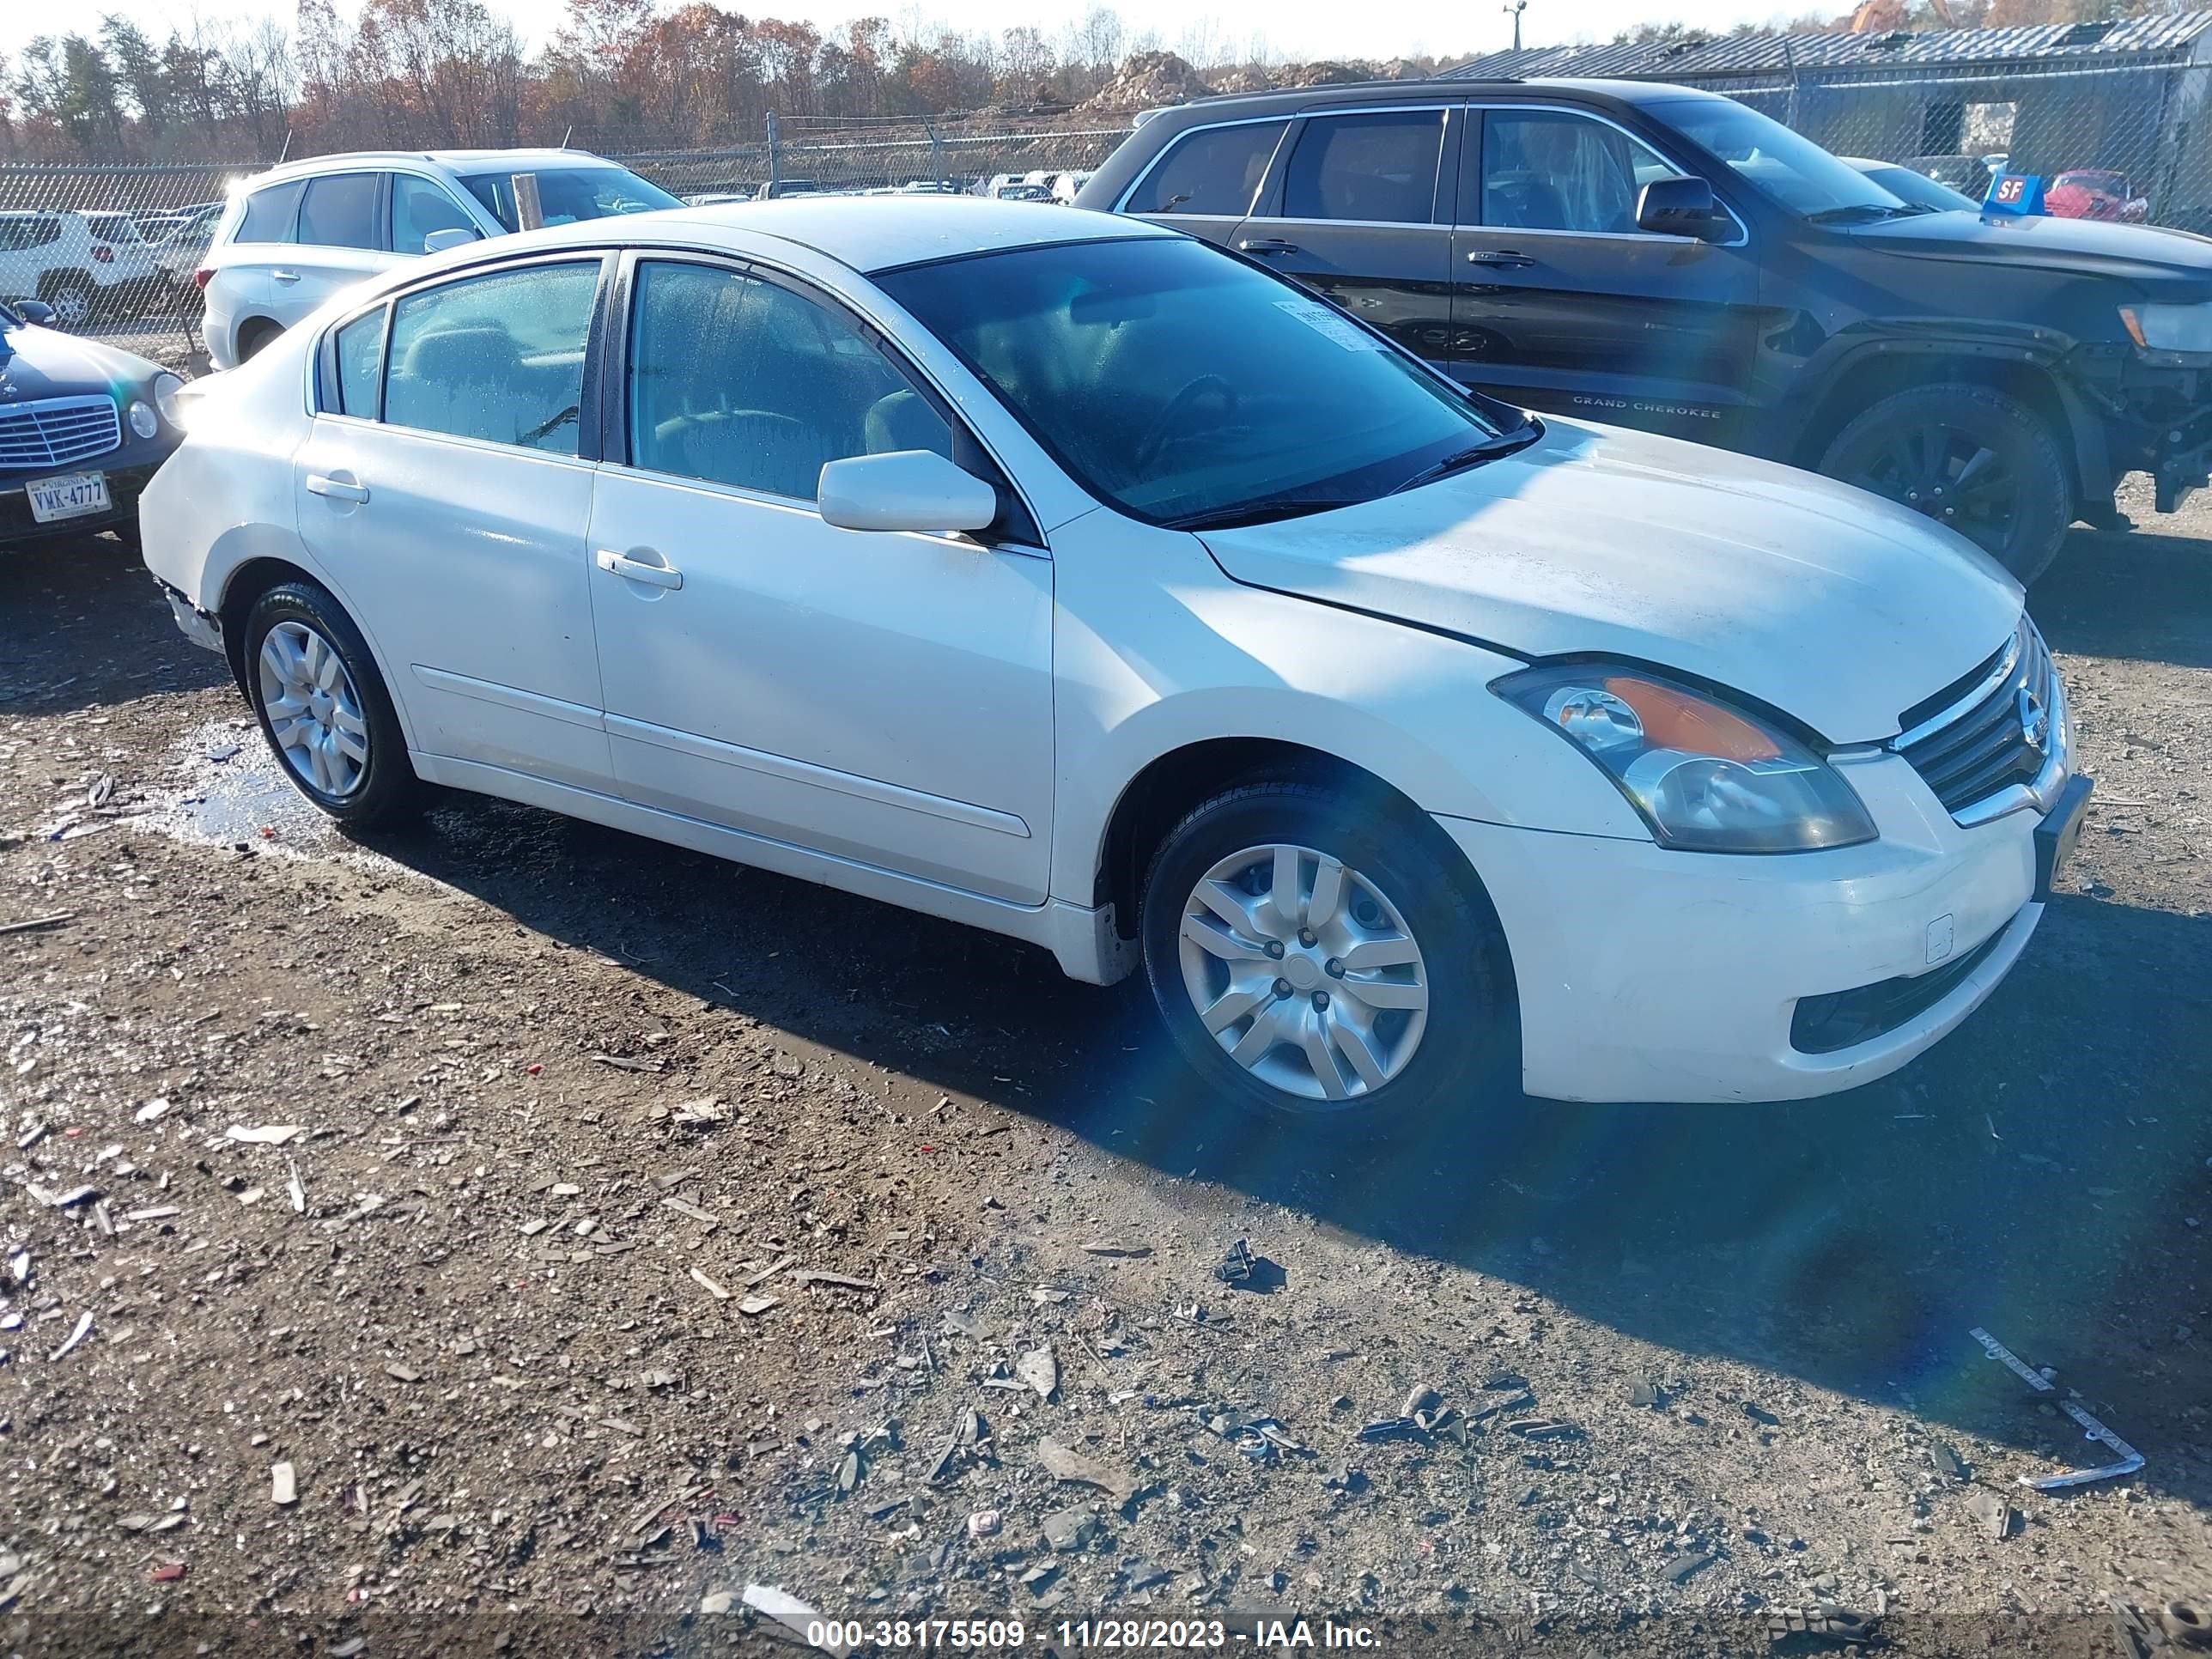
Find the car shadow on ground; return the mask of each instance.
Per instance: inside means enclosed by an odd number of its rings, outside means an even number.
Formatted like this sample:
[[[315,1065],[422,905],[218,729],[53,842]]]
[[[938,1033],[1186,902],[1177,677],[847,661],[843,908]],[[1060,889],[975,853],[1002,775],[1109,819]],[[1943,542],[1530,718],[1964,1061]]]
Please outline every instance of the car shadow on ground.
[[[2022,966],[1960,1032],[1893,1079],[1822,1101],[1721,1107],[1579,1106],[1529,1100],[1477,1102],[1419,1133],[1386,1142],[1268,1133],[1199,1091],[1157,1040],[1140,983],[1103,991],[1068,983],[1041,952],[787,878],[663,848],[641,861],[631,837],[525,809],[457,798],[384,852],[569,945],[595,951],[674,989],[740,1011],[799,1040],[1051,1121],[1166,1176],[1203,1178],[1340,1231],[1523,1285],[1623,1334],[1686,1352],[1720,1354],[2002,1439],[2068,1454],[1966,1334],[1980,1324],[2060,1371],[2160,1462],[2144,1479],[2198,1502],[2212,1499],[2212,1463],[2172,1449],[2204,1435],[2194,1403],[2212,1397],[2212,1367],[2183,1327],[2205,1325],[2206,1233],[2185,1219],[2212,1220],[2204,1132],[2212,1072],[2199,1035],[2212,1025],[2212,921],[2071,896],[2055,901]]]
[[[2212,544],[2200,538],[2146,532],[2112,533],[2075,528],[2049,572],[2029,594],[2029,608],[2052,647],[2061,653],[2200,668],[2212,667]]]
[[[192,690],[228,681],[228,672],[218,656],[190,644],[175,629],[166,605],[135,548],[110,535],[64,538],[0,549],[0,712],[51,714],[128,701],[150,693]]]

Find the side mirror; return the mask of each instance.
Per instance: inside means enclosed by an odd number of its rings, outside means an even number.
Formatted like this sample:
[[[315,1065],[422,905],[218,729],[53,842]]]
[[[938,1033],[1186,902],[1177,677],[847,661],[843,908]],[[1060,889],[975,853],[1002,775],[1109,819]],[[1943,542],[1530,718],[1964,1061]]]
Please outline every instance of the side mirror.
[[[55,320],[55,313],[47,303],[34,300],[24,299],[12,301],[11,307],[27,324],[40,326],[53,326]]]
[[[1732,226],[1721,210],[1709,183],[1702,178],[1671,174],[1651,179],[1639,191],[1636,217],[1638,227],[1646,231],[1708,240],[1720,240]]]
[[[479,234],[473,228],[466,227],[454,227],[429,232],[424,238],[424,252],[426,256],[466,245],[480,239]]]
[[[1000,514],[996,489],[932,451],[909,450],[833,460],[822,467],[817,487],[817,507],[825,523],[854,531],[944,532],[979,531],[991,525]]]

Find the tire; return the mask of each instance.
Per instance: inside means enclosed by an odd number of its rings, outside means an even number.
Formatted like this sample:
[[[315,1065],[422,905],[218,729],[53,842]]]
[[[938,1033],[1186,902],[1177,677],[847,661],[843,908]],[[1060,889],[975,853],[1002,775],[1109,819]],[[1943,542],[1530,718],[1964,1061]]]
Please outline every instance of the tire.
[[[1145,967],[1155,1005],[1177,1050],[1212,1091],[1276,1123],[1326,1131],[1401,1132],[1449,1108],[1479,1109],[1518,1085],[1517,1016],[1502,934],[1486,895],[1402,812],[1328,782],[1261,781],[1234,787],[1197,806],[1170,831],[1153,857],[1145,884],[1139,919]],[[1323,897],[1323,857],[1342,868],[1332,917],[1304,934],[1288,926],[1273,896],[1283,869],[1274,849],[1292,849],[1303,920]],[[1356,941],[1379,947],[1358,967],[1328,955]],[[1252,853],[1258,878],[1238,884],[1224,872]],[[1200,1015],[1201,1000],[1215,1011],[1220,1036]],[[1206,945],[1185,930],[1187,915],[1195,928],[1213,930]],[[1243,917],[1229,927],[1222,905]]]
[[[368,830],[404,822],[417,811],[422,796],[391,699],[362,635],[331,594],[311,581],[279,584],[258,598],[247,612],[243,637],[244,684],[265,739],[289,781],[322,811],[348,828]]]
[[[80,273],[64,273],[41,282],[40,298],[54,310],[54,327],[64,331],[79,332],[91,325],[96,307],[96,295],[91,282]]]
[[[1968,536],[2026,586],[2048,569],[2075,514],[2069,459],[2046,421],[2019,400],[1988,387],[1963,383],[1941,383],[1895,393],[1873,404],[1836,433],[1818,464],[1820,472],[1891,498]]]

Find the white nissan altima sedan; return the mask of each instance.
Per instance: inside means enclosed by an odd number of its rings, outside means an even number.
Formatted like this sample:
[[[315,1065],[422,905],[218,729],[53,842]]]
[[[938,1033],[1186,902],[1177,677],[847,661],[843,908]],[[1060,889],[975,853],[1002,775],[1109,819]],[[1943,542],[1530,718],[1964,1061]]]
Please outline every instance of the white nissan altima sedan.
[[[1339,309],[1206,244],[1139,222],[1032,204],[830,198],[657,214],[510,238],[412,264],[331,304],[189,405],[187,439],[143,497],[144,555],[188,635],[225,654],[295,784],[343,822],[389,821],[431,783],[517,799],[1036,942],[1078,979],[1109,983],[1141,966],[1174,1044],[1218,1091],[1280,1114],[1392,1120],[1468,1100],[1503,1073],[1535,1095],[1588,1100],[1770,1100],[1830,1092],[1890,1073],[1964,1020],[2021,956],[2084,807],[2061,686],[2015,584],[1966,541],[1909,511],[1806,473],[1688,444],[1522,413],[1461,390]]]

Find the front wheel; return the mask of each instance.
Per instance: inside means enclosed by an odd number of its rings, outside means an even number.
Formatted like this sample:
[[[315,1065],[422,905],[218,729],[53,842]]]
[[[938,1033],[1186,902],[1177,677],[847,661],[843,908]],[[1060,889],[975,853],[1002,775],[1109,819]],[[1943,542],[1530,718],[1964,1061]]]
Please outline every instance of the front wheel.
[[[1489,905],[1462,872],[1449,867],[1422,827],[1329,784],[1265,781],[1229,790],[1196,808],[1174,829],[1156,854],[1145,887],[1141,921],[1146,971],[1157,1006],[1176,1047],[1205,1081],[1243,1106],[1278,1119],[1324,1127],[1401,1127],[1451,1106],[1477,1109],[1511,1086],[1516,1018],[1501,935]]]
[[[413,773],[395,711],[363,636],[334,598],[315,583],[299,581],[279,585],[260,596],[246,615],[244,643],[248,693],[267,742],[298,790],[326,814],[349,828],[379,828],[408,817],[419,802],[421,786]]]
[[[2035,580],[2052,562],[2075,513],[2068,460],[2045,420],[2020,401],[1991,388],[1964,383],[1944,383],[1904,391],[1878,401],[1838,431],[1818,464],[1820,472],[1894,500],[1970,538],[2025,586]]]

